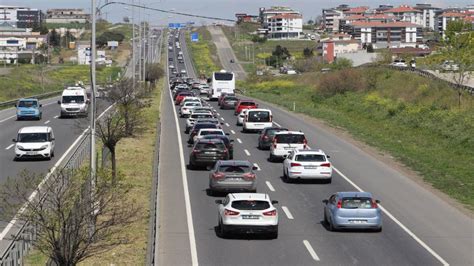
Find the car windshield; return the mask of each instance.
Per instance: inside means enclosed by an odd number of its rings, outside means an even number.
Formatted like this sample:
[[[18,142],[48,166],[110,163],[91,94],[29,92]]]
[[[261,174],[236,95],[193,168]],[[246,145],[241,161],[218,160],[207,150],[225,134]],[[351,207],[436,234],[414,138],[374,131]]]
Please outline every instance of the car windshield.
[[[48,133],[20,133],[22,134],[18,134],[18,142],[26,143],[37,142],[44,142],[48,141]]]
[[[318,154],[299,154],[298,156],[297,154],[295,159],[296,161],[305,162],[324,162],[326,159],[324,155]]]
[[[19,107],[24,107],[28,108],[32,107],[36,107],[38,106],[38,102],[33,100],[29,101],[25,101],[27,100],[23,101],[19,101],[18,106]]]
[[[305,140],[305,139],[304,135],[298,134],[279,134],[274,137],[276,139],[277,143],[299,144],[303,144]]]
[[[247,115],[248,115],[248,119],[247,117],[248,122],[270,122],[270,113],[267,111],[249,111]]]
[[[257,104],[254,102],[241,102],[240,105],[245,106],[254,106]]]
[[[63,96],[62,102],[65,103],[84,103],[84,96]]]
[[[196,144],[196,148],[195,149],[199,150],[203,150],[216,149],[223,150],[225,149],[225,145],[221,142],[213,143],[205,143],[199,142],[201,143]]]
[[[368,209],[372,208],[372,202],[371,198],[365,197],[346,197],[342,199],[342,203],[341,207],[345,209]]]
[[[233,207],[231,208],[242,210],[264,210],[270,208],[270,204],[266,201],[250,200],[236,200],[238,201],[233,201],[231,205]]]
[[[214,131],[202,130],[200,134],[201,136],[210,135],[226,135],[221,131]]]
[[[219,172],[230,173],[246,173],[250,172],[250,166],[248,165],[221,165],[218,170]]]

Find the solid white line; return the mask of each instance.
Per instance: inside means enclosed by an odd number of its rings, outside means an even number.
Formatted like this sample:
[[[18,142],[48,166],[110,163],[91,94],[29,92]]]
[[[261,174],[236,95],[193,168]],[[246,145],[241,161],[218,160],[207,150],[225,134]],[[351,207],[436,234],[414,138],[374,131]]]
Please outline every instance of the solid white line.
[[[293,220],[294,218],[289,210],[286,206],[283,206],[281,207],[284,212],[288,218],[288,219]]]
[[[4,149],[8,150],[14,146],[14,144],[10,144],[9,146]]]
[[[58,115],[54,116],[54,118],[56,119],[60,116]]]
[[[8,117],[2,120],[0,120],[0,123],[4,122],[12,118],[16,117],[16,115],[14,115],[9,117]]]
[[[266,181],[266,184],[270,191],[274,192],[275,190],[271,183],[268,181]]]
[[[87,132],[91,127],[87,127],[81,134],[66,151],[55,164],[50,170],[43,180],[40,183],[37,188],[28,198],[28,202],[24,202],[24,204],[19,210],[17,214],[7,225],[0,234],[0,242],[7,235],[13,226],[17,221],[18,215],[23,213],[26,209],[28,203],[32,201],[37,195],[37,191],[41,189],[44,183],[48,181],[50,177],[60,165],[62,162],[77,144],[80,140]],[[107,112],[115,105],[111,105],[105,110],[103,112],[96,120],[103,116]]]
[[[313,260],[318,261],[320,261],[320,259],[312,247],[308,240],[303,240],[303,243],[310,254],[312,256]]]
[[[222,116],[221,119],[222,121],[226,121],[225,120]]]
[[[193,222],[191,207],[186,171],[184,157],[182,142],[181,133],[177,114],[175,108],[170,108],[173,110],[175,121],[177,133],[179,154],[180,158],[181,169],[181,173],[183,185],[184,199],[186,211],[188,231],[191,253],[192,265],[198,265],[198,261],[196,244],[195,237]],[[170,93],[170,100],[173,107],[173,100]]]
[[[229,127],[231,126],[227,123],[224,124],[228,127]]]
[[[234,130],[230,130],[232,134],[236,134]],[[241,143],[241,142],[240,141],[240,143]]]
[[[438,254],[432,249],[422,240],[418,237],[409,229],[403,224],[393,215],[386,209],[381,205],[379,204],[380,209],[393,221],[399,226],[410,236],[419,244],[432,255],[439,261],[444,265],[448,265],[450,264],[446,261]],[[334,167],[332,168],[350,184],[359,191],[364,191],[346,176],[344,174]]]
[[[245,152],[247,156],[251,156],[251,155],[247,149],[244,149],[244,153]]]
[[[257,171],[261,171],[261,169],[257,163],[252,164],[257,168]]]
[[[50,120],[48,120],[43,123],[46,124],[50,123]]]
[[[242,141],[238,138],[237,139],[237,140],[241,145]]]

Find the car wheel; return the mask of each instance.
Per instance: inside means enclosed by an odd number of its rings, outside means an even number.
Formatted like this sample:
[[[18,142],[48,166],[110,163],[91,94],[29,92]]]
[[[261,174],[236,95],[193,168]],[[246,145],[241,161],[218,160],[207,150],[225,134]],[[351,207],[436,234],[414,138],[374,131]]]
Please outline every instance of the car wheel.
[[[269,160],[270,162],[274,162],[275,161],[275,157],[270,153]]]
[[[323,220],[326,225],[328,225],[329,224],[325,210],[323,210],[324,214],[323,216],[325,217],[323,219],[325,220]]]
[[[377,228],[373,231],[376,232],[382,232],[382,227],[378,227],[380,228]]]
[[[329,231],[333,231],[332,232],[336,231],[336,229],[333,224],[332,219],[328,219],[328,223]]]
[[[278,237],[278,229],[275,231],[270,233],[270,235],[269,235],[271,239],[277,239]]]
[[[219,219],[218,230],[220,237],[225,238],[226,238],[227,234],[226,229],[225,231],[225,227]]]
[[[328,178],[326,181],[327,184],[331,184],[332,182],[332,178]]]

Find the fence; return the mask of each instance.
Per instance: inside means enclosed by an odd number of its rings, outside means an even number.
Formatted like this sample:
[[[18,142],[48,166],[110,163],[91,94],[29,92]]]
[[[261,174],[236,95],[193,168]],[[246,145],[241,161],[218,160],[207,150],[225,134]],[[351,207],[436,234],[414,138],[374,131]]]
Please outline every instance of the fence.
[[[55,91],[37,95],[29,96],[29,98],[45,99],[46,98],[57,95],[61,94],[63,90],[57,90],[59,91]],[[4,102],[0,102],[0,109],[2,109],[6,107],[10,107],[14,105],[20,99],[14,99],[16,100],[12,100]]]

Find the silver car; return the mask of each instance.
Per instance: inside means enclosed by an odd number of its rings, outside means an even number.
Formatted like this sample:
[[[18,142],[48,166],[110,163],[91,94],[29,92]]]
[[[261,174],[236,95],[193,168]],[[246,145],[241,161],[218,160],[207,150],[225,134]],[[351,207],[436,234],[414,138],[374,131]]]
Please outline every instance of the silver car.
[[[227,191],[232,192],[241,191],[256,192],[257,182],[257,177],[254,171],[258,169],[248,161],[232,160],[221,161],[216,162],[214,167],[211,171],[209,175],[209,193],[213,194],[218,191],[224,192]]]
[[[378,232],[382,231],[382,217],[381,210],[378,206],[379,201],[374,199],[371,193],[367,192],[360,192],[338,192],[332,195],[329,199],[323,200],[324,206],[324,221],[328,226],[330,231],[335,231],[341,229],[369,229]]]

